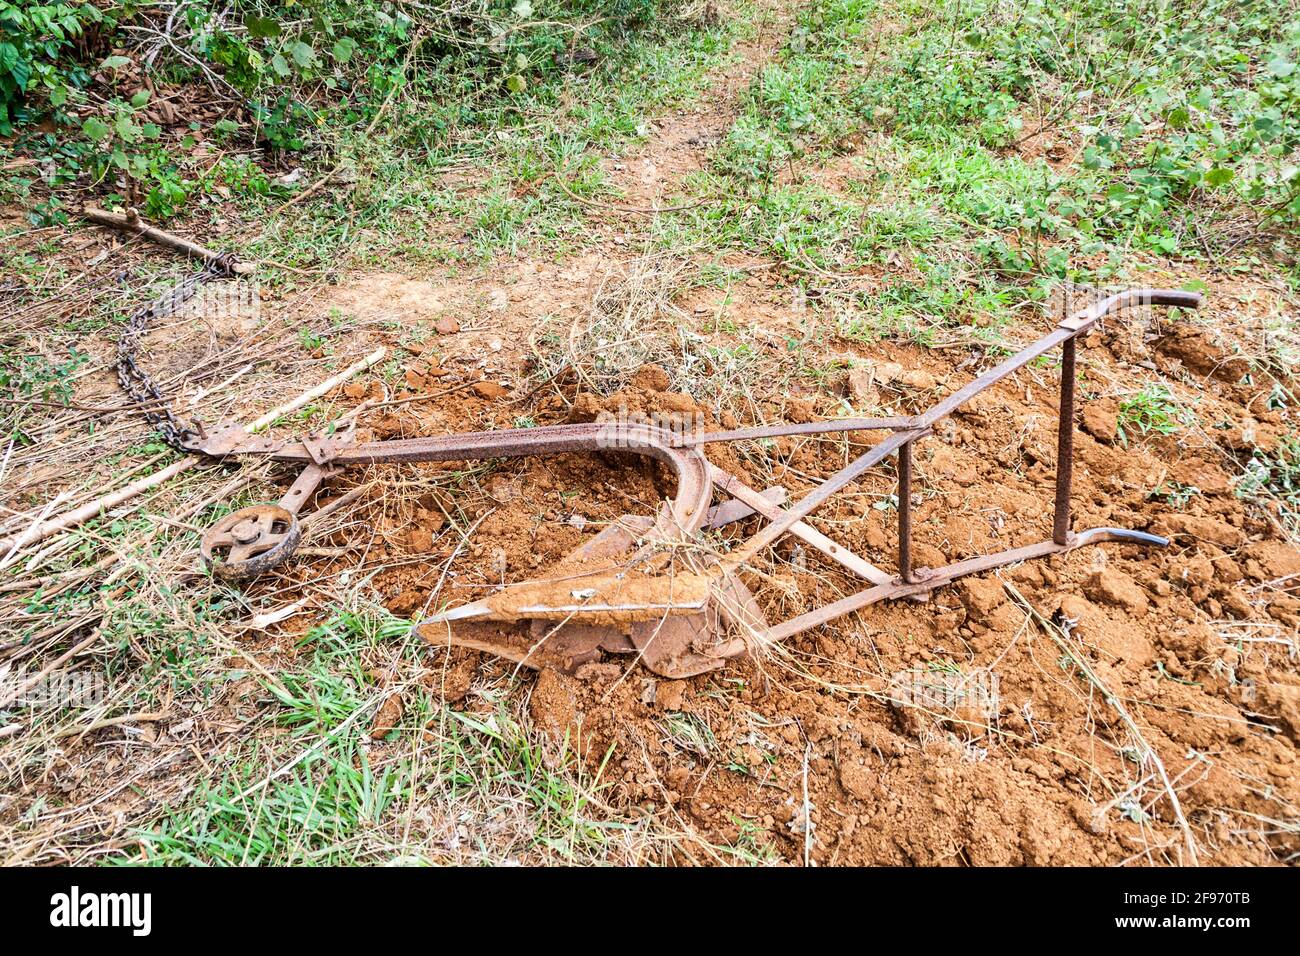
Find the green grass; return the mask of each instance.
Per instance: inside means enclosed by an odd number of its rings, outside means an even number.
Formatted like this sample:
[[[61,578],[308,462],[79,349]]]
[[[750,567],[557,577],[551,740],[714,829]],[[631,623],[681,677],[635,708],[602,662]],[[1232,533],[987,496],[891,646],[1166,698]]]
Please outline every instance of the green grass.
[[[263,732],[229,767],[204,778],[191,796],[167,811],[155,825],[136,833],[136,845],[107,861],[114,864],[329,865],[387,862],[413,863],[530,861],[600,862],[619,849],[660,861],[672,843],[648,821],[623,818],[605,803],[607,753],[594,762],[580,759],[566,741],[556,749],[526,729],[499,690],[490,711],[469,713],[444,705],[438,692],[410,679],[398,687],[380,686],[361,660],[377,649],[398,647],[409,666],[418,666],[426,651],[407,623],[373,610],[339,610],[300,641],[306,653],[298,669],[279,671],[274,682],[261,682],[267,711]],[[369,739],[369,723],[378,705],[394,691],[404,698],[404,717],[381,745]]]
[[[1141,434],[1172,435],[1189,422],[1189,412],[1182,408],[1168,386],[1162,383],[1154,383],[1125,397],[1120,403],[1117,419],[1117,436],[1125,447],[1134,435]]]
[[[629,38],[617,57],[603,62],[590,74],[532,87],[506,109],[478,111],[472,123],[435,131],[438,121],[419,99],[395,108],[392,120],[373,130],[343,130],[333,150],[338,167],[346,170],[351,185],[313,202],[310,209],[294,208],[277,215],[280,197],[244,196],[245,216],[270,218],[247,252],[295,267],[338,258],[343,251],[359,266],[383,264],[395,253],[410,263],[438,264],[539,250],[561,255],[574,251],[588,235],[590,209],[574,198],[620,200],[597,162],[603,156],[630,148],[648,135],[650,118],[664,110],[690,103],[705,90],[710,72],[721,64],[749,26],[743,15],[722,25],[690,27],[668,39],[656,34]],[[469,239],[468,250],[456,242],[461,233]],[[468,182],[457,178],[469,169]]]
[[[0,388],[8,394],[38,401],[65,404],[70,400],[73,389],[72,376],[90,360],[89,356],[74,346],[69,346],[66,359],[56,361],[40,354],[0,354]]]
[[[864,109],[877,111],[894,136],[927,146],[939,157],[948,148],[991,151],[995,157],[970,180],[972,191],[992,182],[1037,199],[1022,218],[1047,241],[1084,256],[1096,244],[1166,254],[1201,255],[1193,236],[1204,235],[1212,247],[1217,225],[1234,214],[1233,203],[1250,202],[1264,214],[1262,226],[1284,230],[1280,252],[1289,253],[1297,216],[1297,179],[1288,166],[1300,132],[1294,111],[1300,86],[1294,63],[1299,33],[1283,8],[1249,0],[1214,0],[1202,6],[1122,0],[1075,0],[1064,6],[1039,0],[1013,6],[975,0],[940,4],[928,27],[900,39],[890,63],[858,91]],[[1080,150],[1061,176],[1038,160],[1037,187],[1027,191],[1019,158],[1005,159],[1002,149],[1038,132],[1064,137]],[[900,9],[916,14],[920,9],[905,2]],[[995,228],[1015,228],[1004,219]]]
[[[1294,540],[1300,540],[1300,439],[1292,436],[1284,440],[1270,453],[1256,448],[1237,484],[1237,493],[1242,497],[1266,503],[1275,502],[1286,529]]]
[[[1108,0],[1006,4],[995,1],[824,0],[799,11],[791,38],[751,84],[740,115],[712,157],[710,169],[688,184],[701,205],[657,224],[664,247],[739,250],[774,258],[796,273],[852,275],[867,267],[907,263],[924,278],[897,280],[858,306],[846,330],[851,337],[901,336],[925,342],[936,324],[966,324],[972,311],[988,315],[994,330],[976,333],[995,345],[1014,304],[1043,298],[1061,280],[1099,284],[1126,281],[1148,255],[1211,258],[1253,222],[1254,254],[1294,271],[1300,183],[1293,156],[1300,141],[1300,69],[1294,68],[1300,31],[1277,6],[1249,0],[1214,0],[1205,8]],[[857,143],[866,143],[837,190],[829,189],[819,171]],[[1048,162],[1043,144],[1056,142],[1058,162]],[[1039,148],[1019,150],[1030,139],[1041,140]]]
[[[216,162],[191,155],[194,135],[175,147],[136,115],[148,106],[120,103],[121,124],[108,123],[98,152],[123,151],[124,174],[150,189],[144,212],[152,218],[193,207],[192,199],[201,195],[233,205],[253,228],[242,230],[239,253],[293,267],[338,266],[344,253],[360,266],[388,261],[393,254],[433,264],[542,247],[563,254],[586,235],[588,209],[572,198],[611,194],[596,161],[645,139],[654,115],[692,101],[707,89],[712,70],[725,61],[737,39],[754,29],[745,0],[726,19],[690,17],[690,10],[668,0],[639,0],[593,17],[582,2],[564,3],[544,14],[490,11],[520,28],[506,34],[511,69],[526,61],[518,82],[502,82],[498,53],[474,42],[432,41],[422,11],[410,11],[416,22],[375,13],[371,5],[327,5],[320,12],[334,35],[369,36],[346,62],[325,51],[290,65],[292,76],[250,74],[243,49],[299,43],[292,25],[271,41],[218,28],[205,51],[218,59],[231,82],[255,85],[251,100],[275,105],[261,123],[262,146],[251,159],[244,149],[253,131],[227,119],[201,133],[223,150]],[[41,221],[64,221],[72,187],[86,187],[97,155],[73,128],[52,136],[24,130],[12,147],[60,170],[53,190],[25,165],[0,178],[0,195],[28,208]],[[562,68],[559,56],[573,41],[592,44],[595,61],[577,68]],[[327,176],[332,184],[308,202],[285,208],[287,198]],[[312,86],[328,75],[328,94],[296,99],[300,82]],[[276,177],[295,164],[306,167],[295,186],[280,184]],[[116,177],[98,178],[109,203],[124,200],[112,190]],[[203,82],[184,62],[171,79]],[[472,170],[471,181],[453,186],[446,177]],[[368,72],[363,84],[348,79],[356,71]],[[566,24],[588,22],[574,35]]]

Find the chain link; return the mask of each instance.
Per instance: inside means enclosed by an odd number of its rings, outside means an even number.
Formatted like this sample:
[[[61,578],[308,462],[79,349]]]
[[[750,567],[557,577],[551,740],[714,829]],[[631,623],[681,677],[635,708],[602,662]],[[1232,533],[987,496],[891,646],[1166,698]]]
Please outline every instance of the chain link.
[[[234,277],[237,260],[232,253],[224,253],[208,261],[204,268],[188,276],[162,296],[139,309],[131,315],[118,341],[117,350],[117,368],[119,384],[132,401],[141,406],[144,419],[159,431],[167,444],[181,451],[189,450],[190,444],[201,437],[200,432],[194,428],[183,425],[169,406],[166,398],[152,376],[138,365],[139,341],[155,321],[175,314],[205,283],[215,279]]]

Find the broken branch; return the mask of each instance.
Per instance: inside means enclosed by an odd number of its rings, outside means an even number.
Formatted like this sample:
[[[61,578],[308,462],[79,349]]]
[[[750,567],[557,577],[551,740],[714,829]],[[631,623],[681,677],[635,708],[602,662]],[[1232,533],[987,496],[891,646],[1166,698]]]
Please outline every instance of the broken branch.
[[[82,214],[85,218],[95,223],[136,235],[185,255],[211,263],[220,258],[220,254],[191,241],[144,223],[133,208],[125,216],[93,208],[86,208]],[[233,267],[233,271],[239,274],[249,274],[255,270],[254,264],[240,262]]]

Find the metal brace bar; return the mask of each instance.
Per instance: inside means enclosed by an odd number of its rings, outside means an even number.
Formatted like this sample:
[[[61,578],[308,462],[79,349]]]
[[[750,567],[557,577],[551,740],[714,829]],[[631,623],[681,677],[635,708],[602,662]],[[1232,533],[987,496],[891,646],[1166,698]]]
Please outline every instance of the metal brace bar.
[[[892,576],[831,539],[803,521],[798,521],[790,526],[790,532],[862,578],[877,584],[883,584],[892,581]],[[714,485],[724,492],[752,507],[758,513],[772,521],[779,521],[787,514],[785,510],[765,500],[762,495],[722,469],[711,464],[710,471]]]

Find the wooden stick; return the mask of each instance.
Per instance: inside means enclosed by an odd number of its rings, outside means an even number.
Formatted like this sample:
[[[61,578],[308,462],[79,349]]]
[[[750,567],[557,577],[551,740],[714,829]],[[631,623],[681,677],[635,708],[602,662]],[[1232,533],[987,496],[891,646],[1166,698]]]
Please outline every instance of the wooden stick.
[[[24,535],[0,541],[0,550],[11,548],[16,551],[20,545],[24,547],[44,540],[54,534],[79,525],[103,512],[113,508],[127,500],[164,482],[192,468],[200,459],[195,456],[188,456],[151,475],[125,486],[121,489],[59,516],[31,527]]]
[[[61,503],[62,493],[48,503],[34,521],[29,525],[27,529],[17,535],[6,538],[0,546],[0,551],[6,551],[5,556],[0,562],[0,569],[7,567],[21,547],[41,539],[34,537],[50,512]]]
[[[223,390],[245,374],[255,369],[255,363],[248,363],[221,382],[208,388],[203,389],[198,392],[187,401],[187,407],[193,408],[205,397],[214,392]]]
[[[353,488],[345,494],[301,519],[300,524],[305,528],[312,527],[330,515],[361,497],[369,489],[370,483]]]
[[[382,346],[364,358],[337,375],[299,396],[291,402],[270,411],[244,428],[250,432],[256,432],[270,425],[282,416],[298,409],[329,392],[351,378],[381,361],[386,354],[386,347]]]
[[[71,648],[46,666],[34,676],[26,680],[5,697],[0,699],[0,708],[6,708],[14,701],[19,699],[31,689],[37,686],[51,673],[80,652],[87,649],[99,639],[102,633],[102,626],[96,628],[89,637]]]
[[[75,726],[63,729],[54,735],[56,739],[79,735],[83,737],[93,731],[132,722],[142,723],[157,722],[165,719],[169,714],[168,710],[157,712],[146,712],[130,713],[98,720],[84,726]]]
[[[133,208],[125,216],[93,208],[86,208],[82,214],[85,218],[95,223],[133,234],[188,256],[210,262],[219,258],[219,254],[210,250],[203,246],[144,223]],[[233,268],[237,274],[249,274],[255,270],[254,264],[240,262]]]
[[[44,540],[52,535],[77,526],[106,511],[191,469],[201,462],[208,460],[206,456],[189,455],[151,475],[125,486],[119,490],[59,516],[31,527],[19,536],[0,539],[0,551],[16,551],[20,543],[24,547]],[[386,348],[380,348],[335,376],[287,403],[272,410],[243,428],[250,433],[263,429],[282,416],[300,408],[380,361],[386,353]]]

